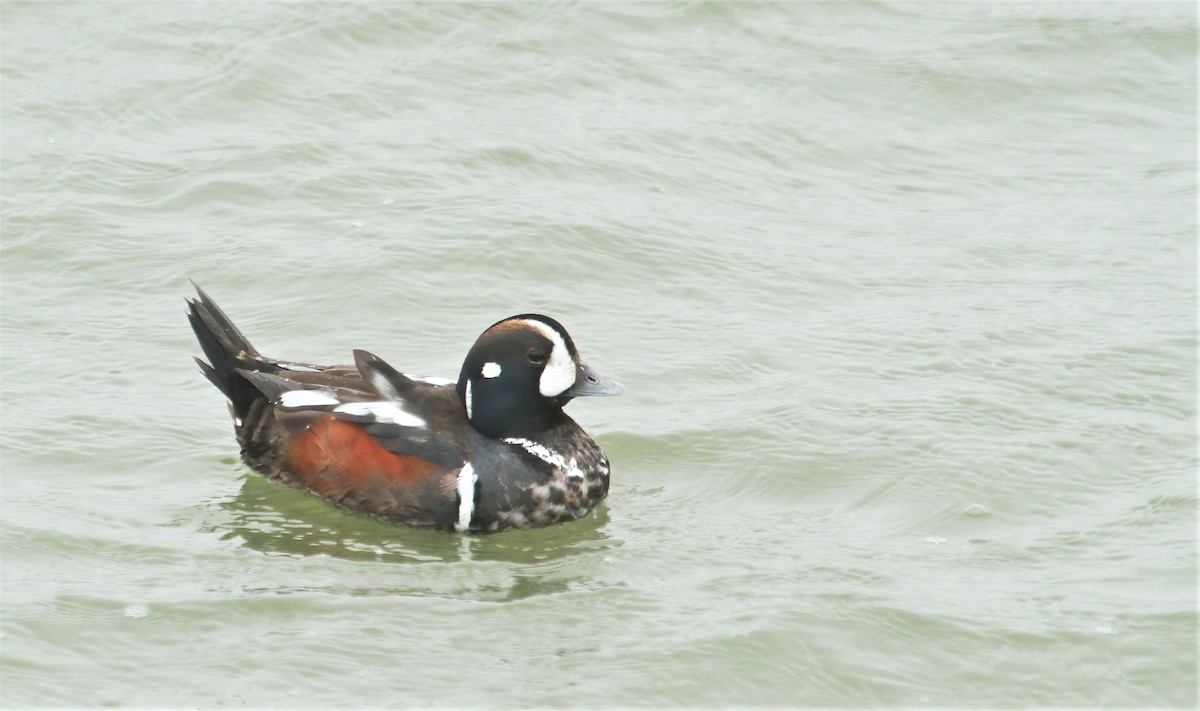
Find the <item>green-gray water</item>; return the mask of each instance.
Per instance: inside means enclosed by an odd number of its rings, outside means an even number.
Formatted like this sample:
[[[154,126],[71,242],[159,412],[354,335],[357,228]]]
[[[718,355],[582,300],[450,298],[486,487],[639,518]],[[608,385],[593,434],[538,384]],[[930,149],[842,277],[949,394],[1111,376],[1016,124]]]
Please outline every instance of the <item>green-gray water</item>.
[[[300,707],[747,706],[1193,706],[1197,705],[1196,216],[1196,10],[1193,4],[905,3],[490,4],[2,3],[2,598],[2,706]],[[590,362],[629,385],[627,397],[570,406],[613,459],[614,483],[606,507],[574,525],[470,539],[393,527],[266,482],[240,464],[222,400],[189,360],[198,351],[183,315],[188,276],[205,286],[268,355],[340,363],[361,346],[412,372],[453,376],[477,332],[507,314],[541,310],[564,321]]]

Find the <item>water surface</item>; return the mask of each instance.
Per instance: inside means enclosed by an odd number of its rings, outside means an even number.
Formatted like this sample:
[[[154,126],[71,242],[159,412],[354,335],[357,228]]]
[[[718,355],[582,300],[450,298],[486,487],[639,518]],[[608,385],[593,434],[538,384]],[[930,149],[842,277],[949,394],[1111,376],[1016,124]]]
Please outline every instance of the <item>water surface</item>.
[[[1195,706],[1197,702],[1196,255],[1196,7],[1185,3],[527,4],[3,3],[2,12],[2,480],[3,545],[0,698],[6,707],[791,706]],[[542,310],[565,322],[588,361],[629,385],[627,397],[570,406],[614,461],[608,505],[575,524],[471,539],[392,527],[265,481],[240,464],[222,400],[189,360],[198,351],[182,314],[189,276],[205,286],[265,353],[300,360],[346,363],[357,346],[412,372],[453,376],[478,331],[508,314]]]

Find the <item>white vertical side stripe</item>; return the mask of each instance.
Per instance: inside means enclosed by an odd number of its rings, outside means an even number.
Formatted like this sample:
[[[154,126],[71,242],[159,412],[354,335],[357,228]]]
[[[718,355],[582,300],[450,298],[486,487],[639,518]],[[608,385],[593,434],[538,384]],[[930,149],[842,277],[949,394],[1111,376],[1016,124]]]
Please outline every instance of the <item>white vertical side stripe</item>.
[[[474,499],[475,487],[478,478],[471,464],[468,462],[463,465],[457,476],[456,488],[459,499],[458,521],[455,525],[456,531],[463,532],[468,531],[474,511],[475,505]]]

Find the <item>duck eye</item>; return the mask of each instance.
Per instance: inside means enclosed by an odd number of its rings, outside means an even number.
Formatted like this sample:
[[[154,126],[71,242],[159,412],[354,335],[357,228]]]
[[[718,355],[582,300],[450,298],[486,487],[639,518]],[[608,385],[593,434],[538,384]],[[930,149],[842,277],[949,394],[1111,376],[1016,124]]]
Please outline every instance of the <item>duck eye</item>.
[[[528,359],[531,363],[540,365],[545,363],[547,359],[547,354],[541,350],[533,349],[528,352],[527,355]]]

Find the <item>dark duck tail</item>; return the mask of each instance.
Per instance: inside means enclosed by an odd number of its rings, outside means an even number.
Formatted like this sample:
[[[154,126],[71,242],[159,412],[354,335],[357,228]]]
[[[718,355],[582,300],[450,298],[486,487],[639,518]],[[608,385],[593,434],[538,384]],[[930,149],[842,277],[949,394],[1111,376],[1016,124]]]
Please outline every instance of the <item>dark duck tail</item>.
[[[199,298],[186,300],[189,308],[188,318],[208,362],[195,358],[202,372],[230,401],[232,414],[239,425],[246,419],[253,404],[264,399],[261,393],[239,370],[275,372],[279,367],[262,357],[225,314],[205,292],[193,283]]]

